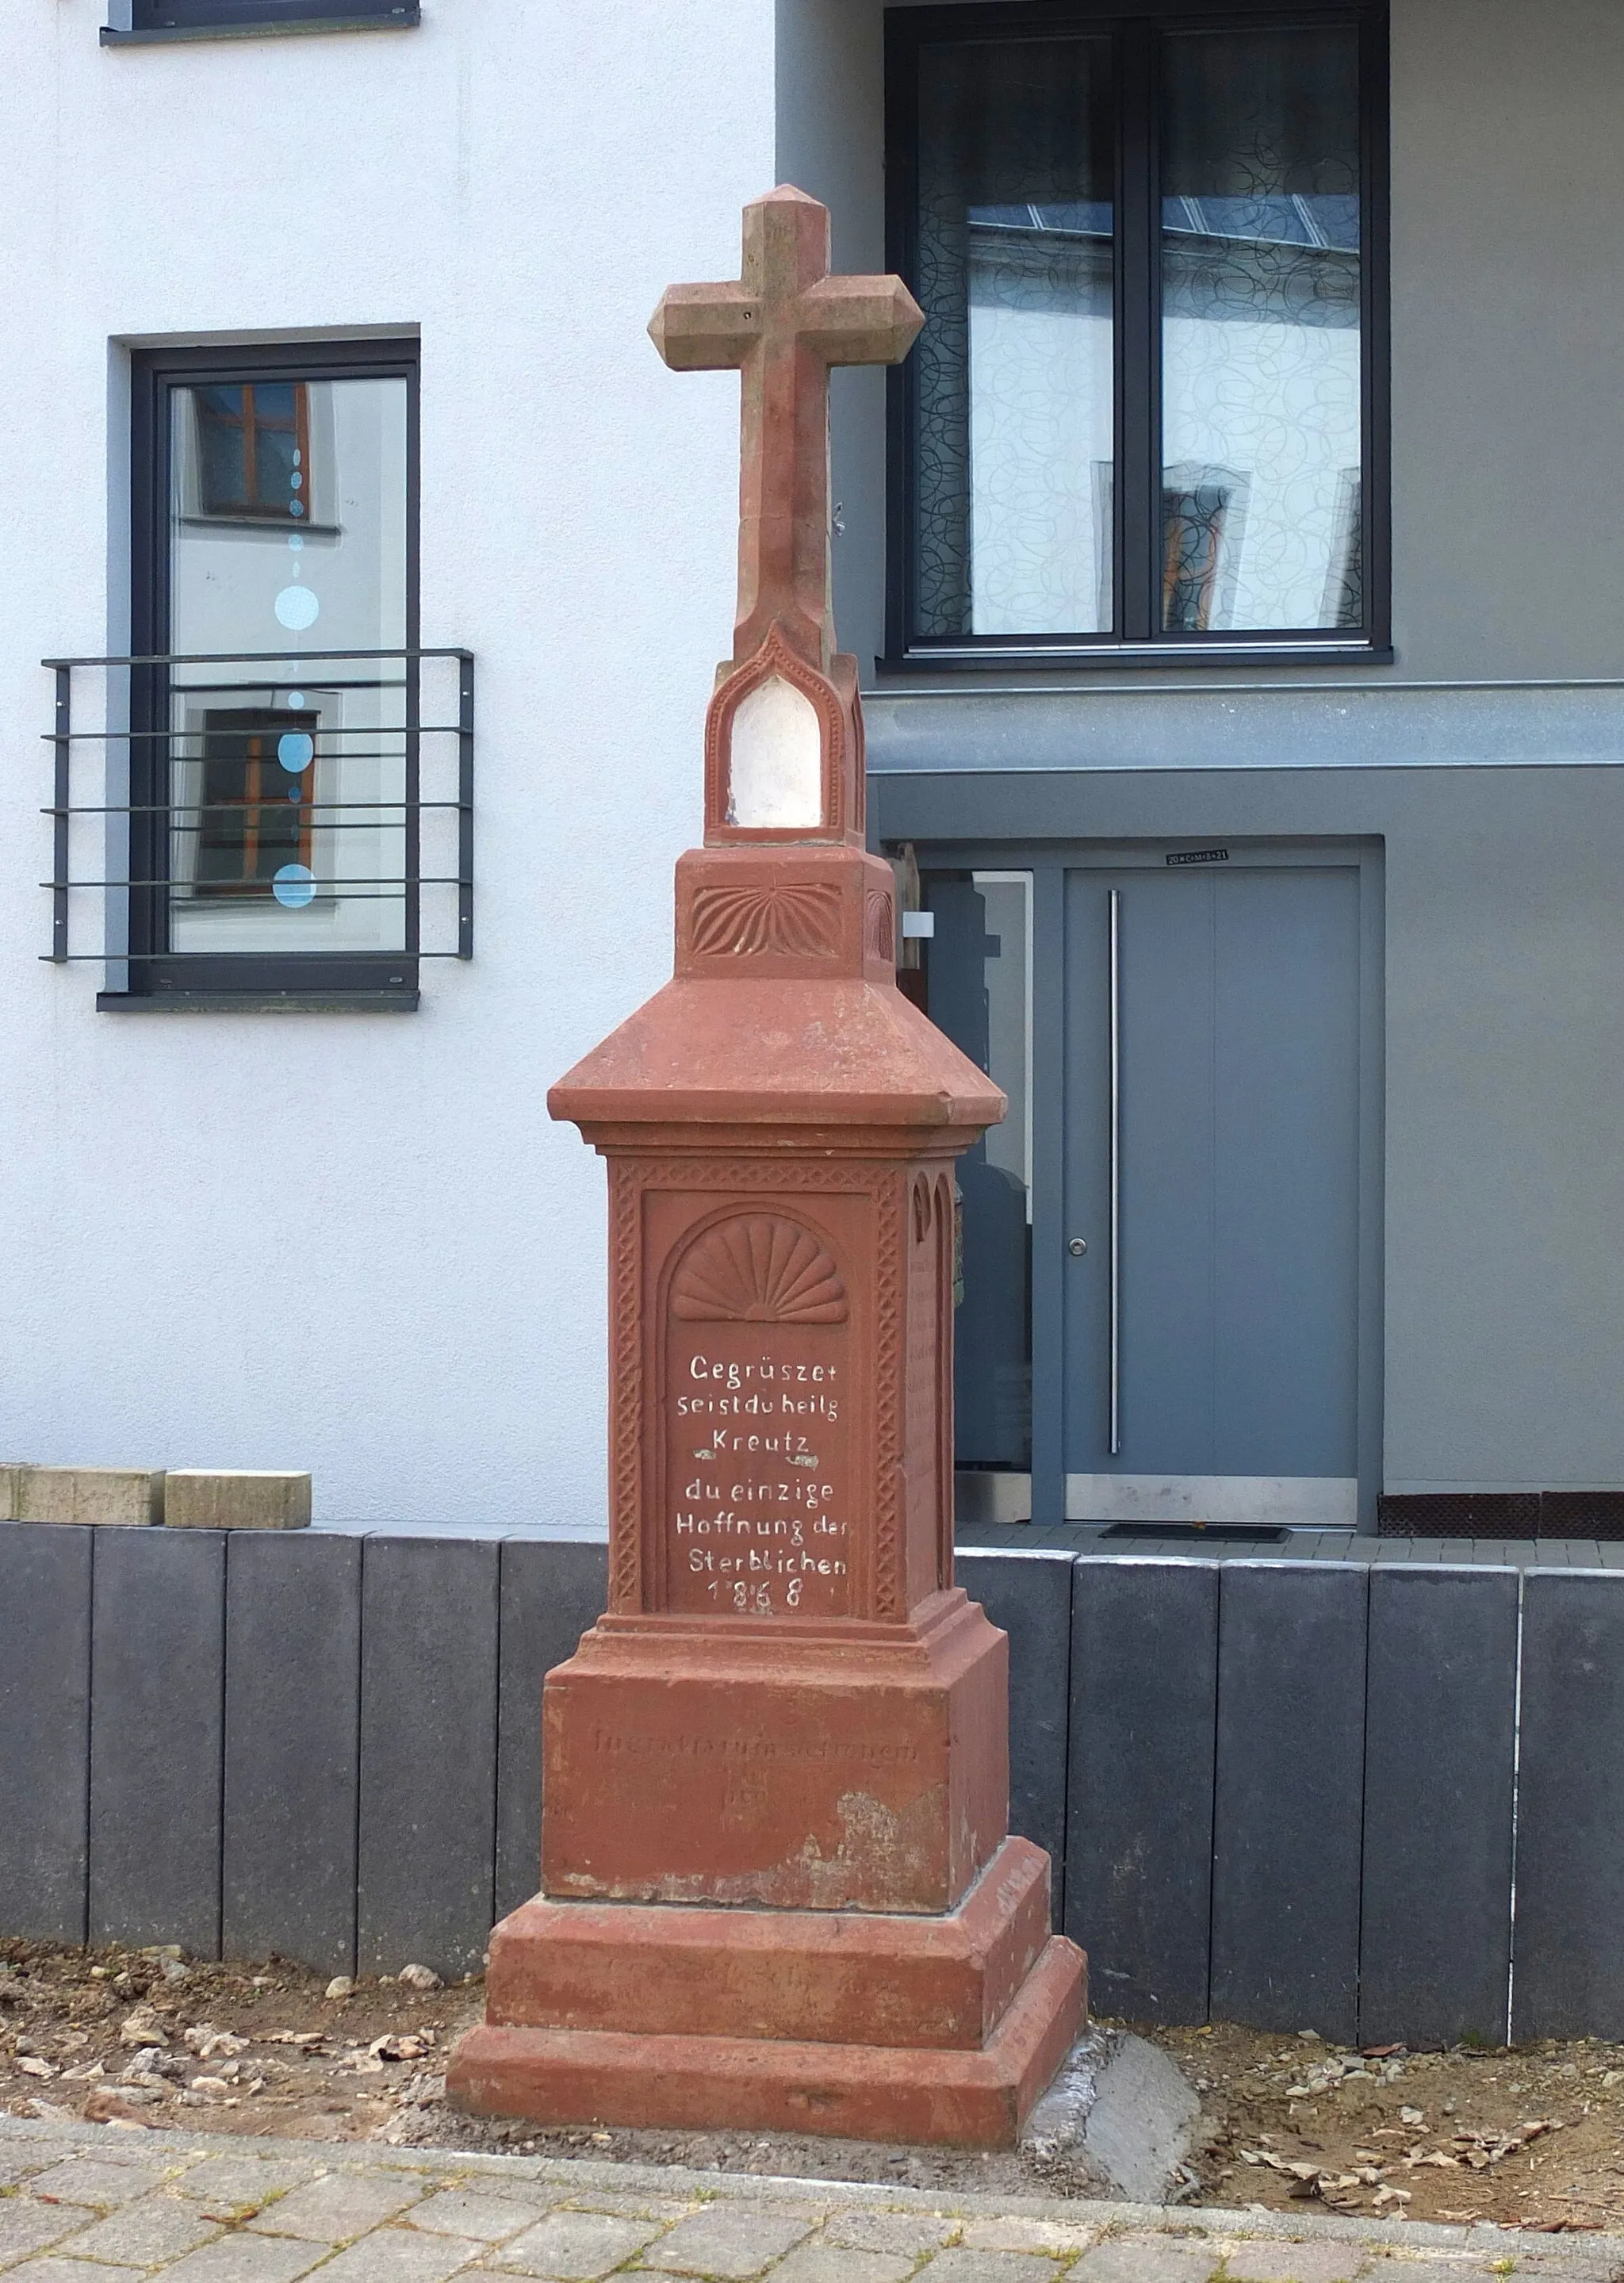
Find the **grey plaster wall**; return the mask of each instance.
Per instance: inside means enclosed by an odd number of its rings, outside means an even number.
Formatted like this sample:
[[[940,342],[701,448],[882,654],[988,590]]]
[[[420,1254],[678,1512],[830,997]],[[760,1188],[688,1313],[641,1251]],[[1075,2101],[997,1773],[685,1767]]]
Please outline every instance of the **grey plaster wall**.
[[[1616,129],[1624,82],[1624,10],[1602,0],[1392,0],[1392,351],[1396,672],[1411,678],[1604,676],[1624,668],[1616,603],[1614,509],[1606,474],[1615,456],[1624,355],[1624,239],[1608,224],[1624,193],[1624,152]],[[853,267],[881,267],[884,189],[881,69],[884,0],[777,0],[777,170],[832,205],[838,259]],[[842,643],[869,664],[881,643],[879,565],[884,542],[883,386],[868,377],[837,387],[833,471],[847,529],[836,548],[836,596]],[[1394,669],[1355,669],[1345,680],[1393,674]]]
[[[1394,510],[1396,641],[1404,671],[1419,676],[1604,675],[1620,672],[1614,499],[1604,472],[1615,461],[1624,344],[1624,238],[1598,222],[1624,195],[1624,160],[1616,127],[1624,85],[1624,10],[1603,0],[1394,0],[1392,10]]]
[[[884,836],[1027,849],[1076,841],[1378,838],[1385,844],[1385,1484],[1391,1490],[1624,1485],[1624,1283],[1616,1274],[1614,1233],[1624,1222],[1624,904],[1618,877],[1624,837],[1624,775],[1609,768],[1360,767],[1348,769],[910,772],[875,780],[878,828]]]

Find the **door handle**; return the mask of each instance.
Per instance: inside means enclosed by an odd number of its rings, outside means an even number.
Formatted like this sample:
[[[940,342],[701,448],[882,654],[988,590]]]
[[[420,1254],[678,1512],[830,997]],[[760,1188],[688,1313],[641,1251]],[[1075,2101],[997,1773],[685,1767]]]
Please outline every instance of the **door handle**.
[[[1120,891],[1114,888],[1108,891],[1109,942],[1109,1452],[1113,1457],[1120,1452]]]

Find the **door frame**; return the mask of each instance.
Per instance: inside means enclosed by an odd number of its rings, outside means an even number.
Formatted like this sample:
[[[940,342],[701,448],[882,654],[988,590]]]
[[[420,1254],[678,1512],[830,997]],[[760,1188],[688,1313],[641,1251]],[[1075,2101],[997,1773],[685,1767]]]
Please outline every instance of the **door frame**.
[[[1032,874],[1032,1464],[1029,1511],[1033,1525],[1050,1527],[1066,1523],[1064,1333],[1066,1241],[1065,1134],[1066,1009],[1066,874],[1074,868],[1164,869],[1169,856],[1217,845],[1252,869],[1335,867],[1356,870],[1358,880],[1358,1214],[1355,1436],[1360,1531],[1373,1534],[1383,1467],[1385,1112],[1385,845],[1378,838],[1311,838],[1210,833],[1202,837],[1079,838],[1044,842],[919,840],[914,845],[920,869],[1027,870]],[[1000,1508],[1020,1502],[1016,1482],[995,1479]]]

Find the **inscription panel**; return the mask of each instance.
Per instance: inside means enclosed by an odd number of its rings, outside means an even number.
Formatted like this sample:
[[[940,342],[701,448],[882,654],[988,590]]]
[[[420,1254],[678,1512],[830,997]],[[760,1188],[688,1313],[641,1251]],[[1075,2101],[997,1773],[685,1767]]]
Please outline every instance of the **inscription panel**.
[[[759,1210],[727,1217],[700,1233],[680,1257],[668,1289],[662,1510],[664,1606],[674,1611],[753,1617],[842,1617],[853,1612],[853,1436],[856,1391],[853,1382],[851,1310],[845,1281],[830,1249],[812,1230],[782,1214]]]

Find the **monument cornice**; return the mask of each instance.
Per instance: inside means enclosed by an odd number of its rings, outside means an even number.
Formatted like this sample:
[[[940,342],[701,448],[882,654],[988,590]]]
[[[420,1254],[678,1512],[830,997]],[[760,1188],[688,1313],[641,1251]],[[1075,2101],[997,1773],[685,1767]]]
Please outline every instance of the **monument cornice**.
[[[702,1125],[710,1148],[718,1145],[717,1126],[775,1127],[785,1149],[788,1128],[952,1130],[963,1145],[1004,1115],[1005,1097],[894,986],[852,979],[755,979],[738,975],[723,982],[675,978],[549,1091],[549,1113],[593,1129]]]

